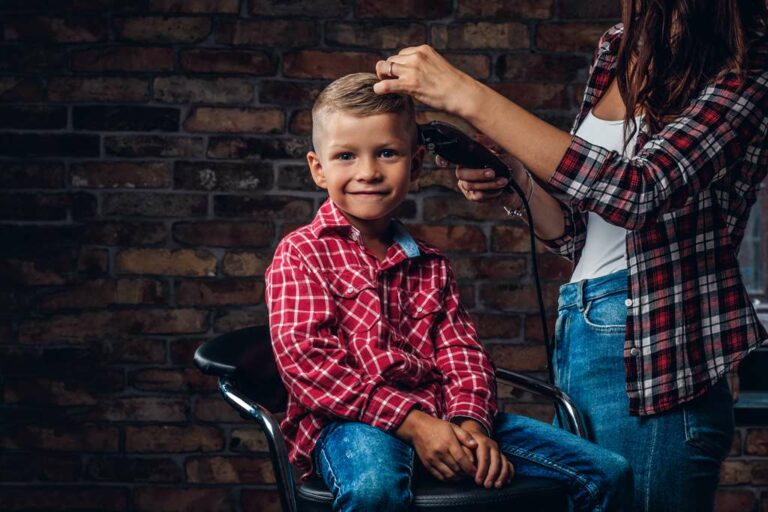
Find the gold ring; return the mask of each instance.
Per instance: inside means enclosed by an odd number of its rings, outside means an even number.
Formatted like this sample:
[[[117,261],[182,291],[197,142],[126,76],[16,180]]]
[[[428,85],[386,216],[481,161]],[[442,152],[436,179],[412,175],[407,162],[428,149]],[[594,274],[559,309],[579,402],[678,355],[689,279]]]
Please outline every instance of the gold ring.
[[[392,61],[390,61],[389,74],[390,76],[394,76],[393,73],[393,68],[394,62]]]

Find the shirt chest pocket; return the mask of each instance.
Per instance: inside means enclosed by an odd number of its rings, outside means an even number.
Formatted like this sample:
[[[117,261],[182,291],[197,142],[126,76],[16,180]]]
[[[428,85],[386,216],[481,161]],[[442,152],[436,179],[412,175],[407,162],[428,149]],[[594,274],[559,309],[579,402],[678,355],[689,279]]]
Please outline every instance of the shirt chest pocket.
[[[401,297],[401,303],[403,310],[401,330],[403,334],[414,349],[423,356],[430,357],[434,354],[434,348],[433,339],[435,330],[442,317],[443,310],[442,297],[439,289],[411,292],[402,292]]]
[[[343,269],[326,273],[331,293],[336,304],[338,324],[339,329],[346,334],[366,332],[373,328],[379,321],[381,314],[381,302],[377,290],[376,283],[364,271],[353,269]]]

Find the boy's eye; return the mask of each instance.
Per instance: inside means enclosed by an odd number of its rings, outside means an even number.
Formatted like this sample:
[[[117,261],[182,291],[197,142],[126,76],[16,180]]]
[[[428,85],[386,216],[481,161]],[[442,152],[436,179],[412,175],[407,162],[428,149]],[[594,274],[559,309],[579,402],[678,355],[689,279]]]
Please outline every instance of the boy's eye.
[[[339,153],[336,157],[337,159],[342,160],[348,160],[352,158],[354,158],[353,157],[352,153],[346,152],[342,153]]]
[[[381,156],[388,158],[394,157],[398,155],[397,151],[390,149],[385,149],[381,151]]]

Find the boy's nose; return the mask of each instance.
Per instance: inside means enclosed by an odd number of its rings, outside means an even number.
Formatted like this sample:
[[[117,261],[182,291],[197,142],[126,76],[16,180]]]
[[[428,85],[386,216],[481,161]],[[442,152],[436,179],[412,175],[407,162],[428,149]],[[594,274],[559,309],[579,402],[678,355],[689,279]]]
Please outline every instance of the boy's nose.
[[[357,179],[362,180],[368,181],[378,179],[381,177],[381,172],[376,162],[370,161],[363,161],[358,169],[357,175]]]

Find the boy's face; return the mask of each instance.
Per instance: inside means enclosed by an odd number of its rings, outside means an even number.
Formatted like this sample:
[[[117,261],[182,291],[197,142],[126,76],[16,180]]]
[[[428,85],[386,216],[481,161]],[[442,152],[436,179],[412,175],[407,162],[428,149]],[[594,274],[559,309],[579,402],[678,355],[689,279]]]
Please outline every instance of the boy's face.
[[[315,150],[308,153],[307,158],[313,179],[318,186],[327,190],[331,199],[350,222],[364,233],[382,233],[387,227],[393,213],[406,197],[410,182],[416,179],[420,172],[425,151],[423,144],[414,148],[405,115],[392,113],[358,116],[342,112],[323,112],[321,125],[317,133]]]

